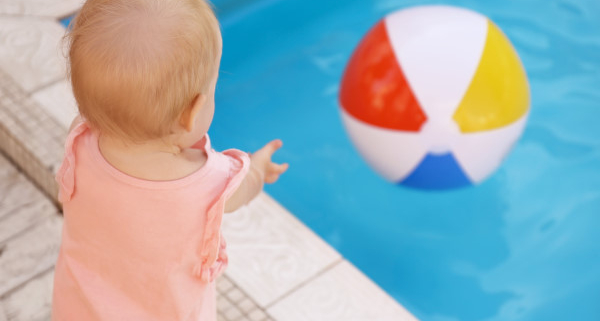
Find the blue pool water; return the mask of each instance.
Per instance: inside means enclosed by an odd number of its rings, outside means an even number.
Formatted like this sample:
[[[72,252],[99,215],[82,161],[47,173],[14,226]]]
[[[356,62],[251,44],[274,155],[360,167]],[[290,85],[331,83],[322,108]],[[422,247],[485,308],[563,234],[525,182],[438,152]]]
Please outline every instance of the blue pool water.
[[[540,0],[480,1],[354,0],[218,0],[214,2],[223,28],[224,48],[215,119],[210,132],[214,145],[220,149],[232,147],[253,151],[274,137],[283,139],[284,146],[275,159],[291,163],[290,169],[277,184],[265,188],[269,193],[420,319],[439,321],[464,320],[600,320],[600,125],[600,2],[593,0],[546,1]],[[345,65],[354,48],[368,29],[384,15],[400,8],[427,3],[444,3],[473,9],[490,17],[511,39],[522,59],[530,79],[532,98],[532,107],[528,125],[522,138],[497,172],[481,185],[447,192],[427,192],[395,186],[380,179],[362,160],[344,132],[339,115],[338,86]]]
[[[236,147],[252,151],[272,138],[282,138],[285,144],[276,159],[290,163],[290,169],[277,184],[266,187],[268,192],[421,320],[600,320],[600,125],[600,2],[593,0],[550,1],[536,0],[504,1],[330,0],[222,0],[215,3],[223,31],[224,51],[218,88],[215,120],[210,132],[217,148]],[[338,86],[346,63],[355,46],[370,27],[384,15],[400,8],[427,3],[443,3],[470,8],[489,16],[511,39],[522,59],[530,79],[532,98],[531,116],[523,137],[495,175],[479,186],[447,192],[427,192],[395,186],[380,179],[363,161],[346,136],[339,117]]]

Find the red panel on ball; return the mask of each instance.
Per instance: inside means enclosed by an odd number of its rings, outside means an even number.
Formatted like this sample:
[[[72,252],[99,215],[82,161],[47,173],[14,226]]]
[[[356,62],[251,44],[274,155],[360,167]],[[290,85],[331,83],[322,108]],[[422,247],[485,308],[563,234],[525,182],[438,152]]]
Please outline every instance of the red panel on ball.
[[[347,66],[341,83],[340,96],[341,105],[349,114],[362,121],[380,127],[397,130],[418,131],[427,118],[416,99],[397,61],[389,40],[384,21],[380,20],[363,39],[354,52]]]

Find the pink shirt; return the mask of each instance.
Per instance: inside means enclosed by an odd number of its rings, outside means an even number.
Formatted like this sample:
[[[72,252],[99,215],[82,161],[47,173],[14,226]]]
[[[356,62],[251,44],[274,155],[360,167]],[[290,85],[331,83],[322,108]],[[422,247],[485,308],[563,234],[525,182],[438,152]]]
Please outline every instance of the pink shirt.
[[[216,321],[216,302],[215,278],[222,273],[227,264],[226,245],[220,230],[225,201],[241,183],[249,168],[249,157],[239,150],[229,150],[219,153],[212,150],[207,135],[192,148],[204,149],[209,157],[202,168],[184,178],[168,181],[150,181],[132,177],[111,166],[100,153],[97,134],[82,121],[69,133],[66,143],[65,158],[56,178],[60,186],[59,198],[64,208],[64,222],[61,247],[55,270],[52,315],[54,321],[93,320],[145,320],[173,320]]]

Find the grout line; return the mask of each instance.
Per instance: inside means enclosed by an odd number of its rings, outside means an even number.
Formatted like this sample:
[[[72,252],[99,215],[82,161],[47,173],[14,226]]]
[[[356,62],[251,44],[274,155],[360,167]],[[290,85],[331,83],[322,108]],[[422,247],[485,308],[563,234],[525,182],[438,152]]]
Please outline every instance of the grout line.
[[[231,287],[227,290],[221,291],[217,288],[218,296],[222,297],[222,300],[229,302],[230,307],[222,311],[218,309],[218,313],[223,316],[219,321],[231,321],[240,320],[244,318],[250,318],[250,314],[254,313],[254,311],[260,310],[267,317],[262,321],[273,320],[272,316],[267,312],[265,308],[259,305],[253,297],[246,292],[226,274],[223,274],[221,277],[231,283]],[[236,302],[232,301],[229,297],[229,293],[236,290],[242,293],[242,298]],[[239,318],[230,319],[225,316],[231,308],[237,310],[240,314]],[[245,300],[249,300],[252,302],[253,308],[245,312],[241,307],[240,303]]]
[[[277,298],[272,302],[265,305],[264,310],[268,309],[283,299],[290,295],[297,290],[301,288],[317,278],[338,264],[344,261],[344,258],[340,256],[335,260],[323,268],[319,271],[308,278],[283,294]]]
[[[261,307],[251,295],[245,291],[236,283],[230,278],[228,277],[224,274],[223,276],[227,278],[229,282],[233,285],[229,290],[222,293],[225,299],[229,301],[231,305],[236,307],[237,309],[241,311],[242,316],[248,317],[250,312],[254,311],[254,309],[248,310],[250,311],[245,312],[239,307],[239,303],[245,299],[248,299],[252,301],[255,306],[255,308],[262,310],[264,313],[270,317],[271,316],[267,313],[266,308]],[[228,293],[233,290],[231,289],[236,289],[241,292],[244,296],[243,298],[238,301],[240,302],[234,302],[230,300],[229,299],[226,293]]]

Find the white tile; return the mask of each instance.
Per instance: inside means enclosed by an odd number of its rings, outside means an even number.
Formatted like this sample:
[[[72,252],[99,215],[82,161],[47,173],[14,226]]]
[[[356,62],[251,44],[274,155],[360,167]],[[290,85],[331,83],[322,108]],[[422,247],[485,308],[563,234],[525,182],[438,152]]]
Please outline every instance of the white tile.
[[[233,287],[233,285],[227,278],[222,276],[217,279],[217,288],[219,293],[224,293]]]
[[[26,230],[38,222],[52,215],[56,215],[56,210],[53,204],[19,171],[4,156],[0,155],[0,244]]]
[[[267,317],[267,315],[261,310],[257,309],[257,310],[252,311],[248,316],[250,320],[255,321],[262,321],[266,319]]]
[[[51,310],[51,301],[53,286],[53,279],[54,275],[53,270],[51,270],[31,281],[7,296],[1,303],[10,320],[46,321],[50,320]]]
[[[247,298],[244,298],[240,303],[239,301],[238,306],[241,311],[245,313],[247,313],[255,308],[257,308],[256,307],[254,303],[251,299]]]
[[[240,310],[235,307],[230,308],[232,309],[227,310],[224,314],[227,319],[232,321],[237,319],[241,317],[242,315],[240,311]]]
[[[59,249],[62,224],[62,217],[55,215],[41,222],[23,234],[11,239],[6,243],[2,244],[3,251],[0,257],[0,296],[5,294],[34,277],[40,273],[49,269],[55,264]]]
[[[40,201],[36,199],[38,195],[34,195],[36,196],[28,202],[19,207],[13,208],[9,211],[4,211],[4,203],[0,208],[0,243],[2,243],[9,239],[14,237],[43,220],[49,217],[57,214],[54,206],[47,198]],[[21,194],[21,197],[26,197],[25,195]],[[19,189],[17,185],[16,187],[17,191]],[[40,196],[41,199],[44,196]]]
[[[221,312],[224,312],[228,310],[233,307],[232,303],[224,296],[222,295],[217,297],[217,310]]]
[[[66,79],[53,85],[38,91],[33,94],[33,99],[40,104],[40,105],[51,117],[59,122],[64,128],[68,129],[73,119],[78,113],[77,107],[70,83]]]
[[[234,213],[226,214],[223,221],[223,232],[228,244],[229,266],[226,271],[227,276],[263,308],[314,275],[335,261],[340,259],[340,255],[336,251],[296,218],[265,193],[261,193],[258,197],[247,206]]]
[[[14,79],[25,91],[30,92],[40,87],[64,78],[66,74],[65,59],[59,44],[65,32],[64,28],[56,21],[52,19],[42,19],[7,17],[0,16],[0,68]]]
[[[318,321],[322,320],[335,321],[365,321],[369,320],[388,321],[418,320],[413,316],[355,267],[347,261],[344,260],[274,304],[266,311],[277,321]]]
[[[238,289],[232,289],[234,290],[230,291],[226,294],[229,300],[234,303],[238,303],[242,299],[244,298],[244,294]]]
[[[83,0],[0,0],[0,14],[19,15],[26,15],[45,16],[61,18],[74,12],[80,8],[83,3]]]

